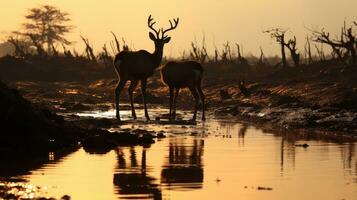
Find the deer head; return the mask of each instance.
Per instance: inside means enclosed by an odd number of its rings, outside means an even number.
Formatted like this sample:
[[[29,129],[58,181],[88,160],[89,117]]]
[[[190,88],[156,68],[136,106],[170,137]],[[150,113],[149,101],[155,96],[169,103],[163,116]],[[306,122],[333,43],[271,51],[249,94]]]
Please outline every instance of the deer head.
[[[168,43],[170,40],[172,38],[166,35],[165,34],[170,31],[176,29],[179,22],[179,18],[173,19],[173,23],[170,19],[169,21],[170,25],[170,28],[164,30],[163,28],[162,28],[157,31],[153,26],[156,22],[154,21],[153,20],[152,16],[150,15],[148,19],[148,27],[154,32],[149,32],[149,36],[151,40],[153,40],[155,44],[155,48],[159,49],[163,48],[164,44]],[[161,36],[160,34],[161,31]]]

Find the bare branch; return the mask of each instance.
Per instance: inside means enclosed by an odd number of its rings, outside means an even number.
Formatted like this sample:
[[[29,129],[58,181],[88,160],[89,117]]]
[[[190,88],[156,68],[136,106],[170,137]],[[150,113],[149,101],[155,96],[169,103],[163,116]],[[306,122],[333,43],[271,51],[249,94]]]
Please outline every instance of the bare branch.
[[[117,52],[118,52],[122,51],[120,49],[120,44],[114,32],[111,31],[112,34],[114,38],[116,46]]]

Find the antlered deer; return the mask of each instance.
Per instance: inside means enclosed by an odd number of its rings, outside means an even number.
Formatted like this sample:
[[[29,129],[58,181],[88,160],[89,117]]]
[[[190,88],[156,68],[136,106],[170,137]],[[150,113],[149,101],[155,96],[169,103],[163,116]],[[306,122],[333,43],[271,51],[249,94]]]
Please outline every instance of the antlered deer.
[[[169,119],[175,119],[176,111],[176,103],[178,94],[180,89],[188,87],[192,94],[195,99],[195,107],[194,114],[192,120],[196,120],[196,117],[200,98],[202,102],[202,120],[205,120],[205,97],[202,91],[201,85],[204,71],[202,66],[200,63],[193,61],[185,61],[183,62],[168,62],[161,70],[161,76],[162,80],[165,84],[169,86],[170,98],[170,104]],[[175,89],[175,94],[173,93]]]
[[[116,116],[118,120],[120,120],[119,107],[119,98],[120,94],[124,87],[127,81],[130,80],[131,83],[128,89],[128,92],[130,100],[132,113],[133,118],[136,119],[135,109],[133,103],[133,97],[132,95],[139,81],[141,82],[141,88],[143,99],[146,120],[150,120],[147,109],[146,100],[146,89],[147,81],[148,77],[152,76],[156,68],[158,68],[161,62],[163,54],[163,49],[164,45],[170,41],[171,37],[164,35],[169,31],[174,30],[177,26],[179,22],[179,18],[173,20],[173,22],[169,20],[171,27],[165,30],[163,29],[156,30],[153,26],[156,23],[150,15],[148,19],[148,27],[155,33],[149,32],[149,38],[154,41],[155,46],[155,50],[152,54],[145,50],[133,51],[123,51],[119,53],[115,56],[114,62],[114,66],[116,70],[120,80],[115,90]]]

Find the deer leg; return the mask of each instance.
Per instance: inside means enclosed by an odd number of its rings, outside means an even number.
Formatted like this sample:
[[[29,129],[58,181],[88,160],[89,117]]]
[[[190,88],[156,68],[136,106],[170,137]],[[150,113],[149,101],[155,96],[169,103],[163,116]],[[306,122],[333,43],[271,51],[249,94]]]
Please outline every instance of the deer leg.
[[[128,89],[128,93],[131,105],[132,116],[135,121],[136,117],[137,119],[134,106],[133,101],[133,92],[135,89],[138,83],[138,81],[136,80],[132,80],[130,85]]]
[[[142,92],[143,100],[145,115],[146,119],[149,121],[150,119],[147,109],[146,95],[147,79],[142,79],[141,82],[141,88]]]
[[[198,85],[197,90],[199,94],[202,104],[202,121],[206,120],[205,119],[205,96],[202,90],[201,85]]]
[[[172,107],[173,101],[174,95],[173,97],[174,93],[174,88],[173,87],[169,87],[170,98],[169,101],[170,101],[169,104],[169,120],[173,119],[172,118]]]
[[[190,90],[192,94],[195,99],[195,105],[194,114],[192,120],[193,121],[197,120],[196,119],[198,107],[199,101],[199,95],[195,87],[189,87]]]
[[[176,117],[176,105],[177,99],[180,89],[179,87],[177,88],[176,89],[173,101],[173,108],[172,119],[175,119]]]
[[[119,121],[120,120],[119,107],[119,100],[120,94],[124,87],[127,81],[128,80],[120,80],[115,90],[115,97],[116,113],[116,117]]]

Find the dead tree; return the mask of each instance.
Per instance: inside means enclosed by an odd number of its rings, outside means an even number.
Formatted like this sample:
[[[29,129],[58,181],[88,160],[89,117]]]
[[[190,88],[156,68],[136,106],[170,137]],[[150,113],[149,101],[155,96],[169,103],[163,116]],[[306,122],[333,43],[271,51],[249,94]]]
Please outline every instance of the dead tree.
[[[353,26],[351,26],[347,28],[345,24],[344,25],[341,29],[341,33],[339,38],[332,39],[329,32],[325,32],[323,28],[321,31],[312,30],[313,37],[314,37],[313,41],[323,44],[327,44],[331,47],[333,52],[342,63],[351,65],[356,66],[357,62],[357,37],[354,33]],[[350,62],[347,61],[348,57],[350,58]],[[353,25],[357,26],[355,21]]]
[[[190,53],[191,58],[197,60],[198,62],[200,58],[199,57],[198,49],[197,45],[193,42],[191,42],[191,47],[192,49]]]
[[[220,56],[222,61],[225,62],[232,62],[232,57],[231,48],[229,42],[227,41],[228,42],[223,44],[223,48],[221,53]],[[218,52],[217,50],[217,54],[218,56]]]
[[[107,68],[108,68],[113,61],[111,56],[109,54],[105,43],[102,48],[103,51],[98,55],[99,58],[103,63],[106,69]]]
[[[347,50],[350,54],[351,58],[351,65],[355,66],[357,62],[357,36],[355,35],[354,35],[352,27],[347,29],[345,29],[344,33],[343,33],[346,38],[347,41],[343,42],[342,43]]]
[[[285,45],[289,50],[291,54],[291,57],[294,63],[295,67],[298,67],[300,63],[300,55],[297,51],[296,44],[296,38],[294,35],[294,38],[289,40]]]
[[[260,47],[260,55],[258,63],[258,65],[265,65],[265,61],[264,63],[265,58],[264,53],[262,47]]]
[[[94,61],[92,62],[97,62],[97,60],[93,52],[93,49],[91,45],[90,44],[89,40],[85,38],[82,36],[80,36],[84,43],[85,43],[86,47],[86,51],[87,57],[88,59]]]
[[[236,42],[237,52],[237,60],[239,64],[242,64],[242,62],[241,62],[243,59],[241,52],[241,49],[239,44],[237,43]]]
[[[305,51],[305,57],[307,64],[311,64],[312,62],[312,57],[311,48],[310,37],[308,36],[306,36],[306,42],[304,47]]]
[[[230,62],[232,62],[232,57],[231,48],[229,43],[228,40],[226,44],[224,44],[225,53],[226,52]]]
[[[202,45],[203,46],[199,47],[197,41],[191,42],[191,49],[192,47],[190,54],[191,58],[192,58],[201,63],[205,63],[208,59],[209,60],[208,52],[207,51],[205,41],[205,37],[204,35],[202,41]]]
[[[117,37],[114,32],[111,32],[114,38],[116,49],[117,51],[114,55],[117,53],[120,53],[121,49],[120,51],[120,44],[118,39],[117,38]]]
[[[217,47],[215,47],[215,58],[214,59],[216,64],[218,61],[218,59],[219,55]]]
[[[237,51],[237,61],[239,62],[236,62],[240,65],[243,65],[244,66],[248,64],[248,61],[242,56],[243,52],[242,48],[240,47],[243,46],[238,44],[238,43],[236,43]]]
[[[286,44],[285,39],[285,35],[287,31],[279,28],[274,28],[276,29],[272,29],[264,31],[264,33],[269,33],[271,38],[275,38],[278,43],[280,44],[281,48],[282,62],[281,62],[284,68],[288,67],[288,65],[286,59],[285,48]]]
[[[241,61],[242,57],[240,49],[240,46],[237,42],[236,44],[237,50],[237,55],[239,61],[240,59]]]
[[[130,51],[131,50],[127,44],[126,43],[125,39],[122,37],[123,46],[122,44],[123,50],[121,51]]]
[[[319,60],[322,62],[326,60],[323,48],[323,44],[322,43],[319,47],[318,44],[316,44],[314,45],[317,53],[319,57]]]

